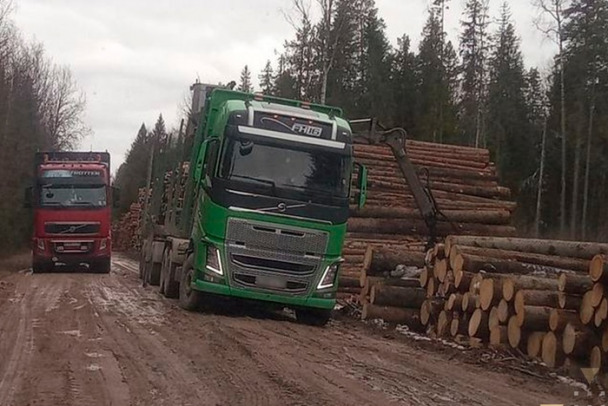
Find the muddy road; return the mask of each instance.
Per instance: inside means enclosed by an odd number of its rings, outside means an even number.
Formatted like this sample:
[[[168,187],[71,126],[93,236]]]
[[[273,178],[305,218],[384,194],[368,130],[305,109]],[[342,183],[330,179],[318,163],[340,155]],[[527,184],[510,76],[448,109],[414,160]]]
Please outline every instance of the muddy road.
[[[516,373],[495,372],[493,366],[467,363],[451,352],[421,347],[417,342],[406,337],[389,337],[346,319],[334,320],[325,329],[296,324],[285,315],[238,311],[207,313],[188,313],[178,308],[175,301],[162,298],[153,287],[143,288],[138,279],[136,262],[118,256],[109,275],[81,274],[40,274],[0,271],[0,406],[191,405],[480,405],[533,405],[568,402],[572,388],[560,386],[554,381]]]

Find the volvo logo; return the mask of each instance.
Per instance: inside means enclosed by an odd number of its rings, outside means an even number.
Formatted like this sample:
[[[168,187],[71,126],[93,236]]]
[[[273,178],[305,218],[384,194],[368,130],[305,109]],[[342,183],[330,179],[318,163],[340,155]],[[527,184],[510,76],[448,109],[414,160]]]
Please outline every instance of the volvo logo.
[[[306,205],[307,204],[288,205],[284,202],[280,202],[277,206],[268,208],[261,208],[256,210],[261,211],[266,211],[268,212],[273,211],[277,211],[282,213],[288,210],[289,209],[305,207]]]

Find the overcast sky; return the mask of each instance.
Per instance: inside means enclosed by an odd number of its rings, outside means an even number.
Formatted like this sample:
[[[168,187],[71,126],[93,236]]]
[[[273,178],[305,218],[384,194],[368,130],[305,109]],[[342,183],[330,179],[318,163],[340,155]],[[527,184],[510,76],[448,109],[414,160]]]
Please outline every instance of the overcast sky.
[[[255,80],[267,59],[275,60],[275,53],[281,50],[283,42],[294,33],[282,14],[291,10],[291,0],[153,0],[16,0],[15,20],[26,38],[33,38],[44,43],[49,55],[59,64],[69,65],[87,97],[86,121],[95,134],[82,141],[81,149],[110,150],[116,171],[142,122],[151,127],[161,111],[168,127],[177,127],[179,119],[179,107],[188,92],[188,86],[198,77],[204,82],[237,81],[242,67],[248,63]],[[386,21],[388,38],[393,42],[404,33],[408,34],[417,48],[429,0],[376,0],[380,15]],[[522,47],[527,66],[534,65],[546,67],[555,46],[534,28],[533,19],[538,13],[529,0],[510,0],[510,5],[522,43]],[[445,29],[452,40],[457,40],[463,0],[450,0]],[[498,16],[500,1],[491,0],[491,13],[494,18]]]

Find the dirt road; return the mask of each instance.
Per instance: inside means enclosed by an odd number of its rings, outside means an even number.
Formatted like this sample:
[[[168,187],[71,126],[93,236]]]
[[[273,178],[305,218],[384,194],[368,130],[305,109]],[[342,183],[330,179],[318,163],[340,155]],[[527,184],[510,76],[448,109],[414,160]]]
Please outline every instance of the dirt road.
[[[569,403],[572,388],[558,386],[555,381],[516,374],[493,372],[492,367],[467,364],[449,351],[431,351],[406,338],[384,337],[348,320],[334,321],[324,329],[300,325],[280,315],[249,313],[189,313],[179,309],[174,301],[162,298],[153,287],[142,288],[136,274],[136,263],[120,257],[114,261],[111,275],[0,273],[0,406],[135,405],[413,405],[538,405],[542,403]]]

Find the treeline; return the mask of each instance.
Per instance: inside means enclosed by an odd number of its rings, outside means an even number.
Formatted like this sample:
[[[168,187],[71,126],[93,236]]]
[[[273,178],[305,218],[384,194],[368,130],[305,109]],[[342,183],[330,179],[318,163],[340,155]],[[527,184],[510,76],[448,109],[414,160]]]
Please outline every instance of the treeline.
[[[45,53],[42,44],[24,41],[11,19],[11,2],[7,0],[0,0],[0,177],[0,246],[0,254],[8,253],[25,245],[31,236],[31,222],[30,211],[22,208],[24,189],[32,182],[34,153],[38,150],[49,149],[69,149],[75,146],[78,140],[88,131],[82,120],[85,107],[84,95],[80,92],[68,68],[55,65]]]
[[[154,180],[162,178],[167,170],[175,168],[170,166],[175,164],[183,154],[183,137],[178,130],[167,130],[162,114],[158,118],[152,130],[148,130],[145,123],[142,124],[126,156],[124,163],[118,168],[114,185],[121,190],[120,209],[117,214],[121,214],[127,211],[132,203],[138,201],[139,190],[147,185],[148,174]],[[149,165],[151,155],[155,161],[153,167]]]
[[[489,15],[489,0],[467,0],[463,15],[458,16],[462,26],[457,44],[449,41],[443,29],[448,0],[435,0],[429,10],[418,48],[413,50],[408,34],[399,38],[396,47],[391,46],[374,0],[291,0],[296,12],[289,17],[296,35],[285,42],[284,49],[275,63],[268,61],[260,76],[260,92],[341,106],[349,118],[378,117],[385,125],[405,127],[415,139],[488,147],[497,165],[502,182],[512,189],[519,204],[517,225],[524,233],[567,238],[606,239],[608,235],[608,210],[604,207],[607,198],[608,140],[608,0],[534,0],[529,9],[539,15],[538,26],[557,46],[558,51],[548,71],[524,65],[520,41],[507,2],[503,4],[498,15]],[[250,70],[245,66],[238,89],[252,91]]]

